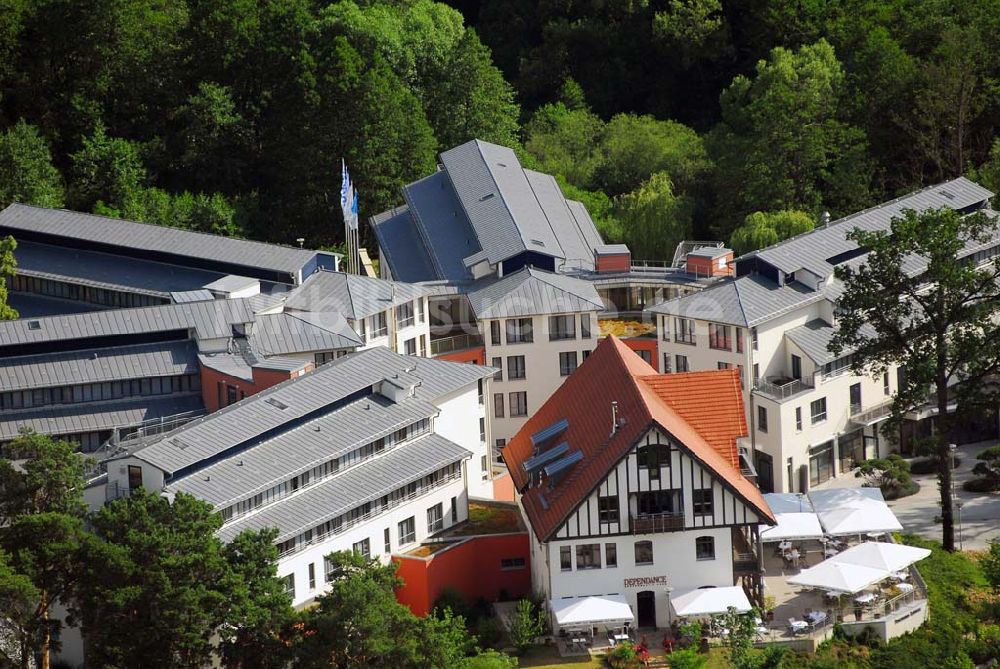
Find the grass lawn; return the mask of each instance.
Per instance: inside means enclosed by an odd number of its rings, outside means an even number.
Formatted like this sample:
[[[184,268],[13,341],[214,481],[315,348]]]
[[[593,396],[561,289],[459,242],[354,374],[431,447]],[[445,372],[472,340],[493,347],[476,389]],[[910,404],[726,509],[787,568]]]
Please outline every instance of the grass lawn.
[[[600,660],[586,660],[583,656],[567,657],[561,657],[556,648],[547,646],[537,646],[529,649],[519,658],[518,667],[531,667],[539,669],[593,669],[604,666]]]

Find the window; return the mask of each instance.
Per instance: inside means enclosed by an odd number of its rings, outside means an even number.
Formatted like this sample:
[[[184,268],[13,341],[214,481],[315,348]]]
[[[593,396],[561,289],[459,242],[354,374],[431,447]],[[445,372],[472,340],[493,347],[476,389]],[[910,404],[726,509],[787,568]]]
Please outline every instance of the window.
[[[586,339],[591,339],[591,316],[588,312],[580,315],[581,333],[581,338]]]
[[[674,341],[680,343],[695,344],[695,328],[694,321],[690,319],[680,318],[674,318]]]
[[[451,521],[453,524],[458,522],[458,514],[457,497],[453,496],[450,501],[450,507]]]
[[[791,357],[791,374],[792,378],[797,379],[802,379],[802,372],[801,357],[793,354]]]
[[[768,415],[766,407],[762,406],[757,407],[758,430],[763,433],[768,433]]]
[[[370,540],[366,538],[358,542],[353,543],[352,549],[355,554],[365,558],[369,558],[371,553],[370,548]]]
[[[725,325],[709,323],[709,346],[714,349],[732,351],[732,343],[730,337],[730,327]]]
[[[568,352],[560,352],[559,356],[560,376],[568,376],[577,369],[578,363],[577,353],[573,350]]]
[[[889,372],[887,371],[883,373],[883,387],[884,395],[888,397],[891,393],[890,380]]]
[[[482,479],[485,480],[488,478],[488,456],[484,454],[481,457],[481,467]],[[482,439],[485,441],[485,438]]]
[[[401,546],[415,541],[415,518],[412,516],[398,523],[398,531],[399,543]]]
[[[492,357],[492,366],[498,370],[493,376],[493,380],[498,381],[503,381],[503,357]]]
[[[810,407],[811,411],[811,423],[816,424],[826,420],[827,416],[826,398],[821,398],[812,402]]]
[[[695,543],[696,547],[696,560],[715,560],[715,550],[714,537],[708,536],[696,537]]]
[[[282,580],[284,591],[290,598],[294,599],[295,595],[295,583],[294,572],[284,577]]]
[[[758,381],[760,377],[759,372],[759,364],[755,363],[752,368],[753,372],[753,381],[755,385],[757,381]]]
[[[404,341],[404,350],[406,355],[416,355],[417,351],[417,338],[412,338]]]
[[[490,321],[491,341],[491,345],[501,345],[500,332],[500,323],[498,320]]]
[[[744,332],[742,328],[735,328],[736,342],[736,350],[739,354],[744,352]]]
[[[676,365],[676,371],[680,373],[689,371],[688,359],[687,356],[677,354],[675,357]]]
[[[526,567],[526,562],[524,558],[505,558],[501,560],[501,570],[505,571],[518,570],[522,570]]]
[[[582,351],[582,359],[583,361],[587,360],[590,355],[592,351],[590,350],[586,350]]]
[[[227,384],[226,387],[226,406],[234,404],[238,401],[238,388],[235,386]]]
[[[506,444],[506,438],[497,438],[495,441],[495,455],[497,463],[504,463],[501,455],[502,451]]]
[[[308,563],[308,573],[309,589],[312,590],[316,588],[315,567],[315,563]]]
[[[615,523],[619,522],[619,504],[617,496],[600,496],[598,501],[599,511],[599,520],[603,523]]]
[[[617,548],[615,543],[606,543],[605,546],[606,567],[617,567]]]
[[[378,337],[384,336],[388,333],[387,320],[386,312],[384,311],[372,316],[372,330],[373,328],[372,337]]]
[[[425,315],[424,302],[423,298],[418,298],[415,302],[417,317],[418,322],[422,324],[426,321]]]
[[[479,420],[480,441],[484,443],[486,442],[485,418],[481,417]]]
[[[656,490],[654,491],[642,491],[637,494],[637,508],[639,516],[653,516],[665,514],[672,514],[681,511],[679,491],[669,490]],[[675,506],[675,498],[678,502]]]
[[[802,431],[802,411],[801,407],[795,407],[795,426],[796,431]]]
[[[384,552],[387,554],[391,553],[391,533],[388,527],[384,529],[383,537],[384,545]]]
[[[340,568],[334,566],[334,564],[328,557],[324,557],[324,565],[325,583],[331,583],[339,577],[341,572]]]
[[[560,565],[562,571],[568,571],[572,570],[572,552],[570,546],[562,546],[560,549]]]
[[[663,353],[663,366],[662,373],[671,373],[671,358],[669,353]]]
[[[692,491],[693,499],[693,511],[695,515],[713,515],[714,494],[712,488],[706,489],[697,489]]]
[[[532,322],[532,318],[521,318],[519,319],[508,319],[505,321],[506,335],[506,344],[519,343],[529,343],[533,341]]]
[[[640,349],[636,351],[642,360],[648,364],[652,365],[652,353],[648,350]]]
[[[758,335],[756,327],[751,328],[751,344],[753,350],[758,350]]]
[[[550,341],[572,339],[576,339],[575,324],[575,316],[571,315],[564,315],[560,316],[549,316],[549,337]]]
[[[396,307],[396,313],[397,327],[401,329],[407,327],[414,325],[414,313],[413,304],[409,302]]]
[[[509,412],[511,417],[528,416],[526,393],[524,390],[519,392],[513,392],[509,393]]]
[[[832,439],[817,446],[810,447],[809,454],[810,485],[817,485],[832,478],[833,474],[833,450],[834,443]]]
[[[733,364],[731,363],[719,361],[718,363],[717,361],[717,369],[720,370],[726,370],[731,369],[733,368]]]
[[[649,477],[654,479],[659,477],[661,467],[670,467],[671,450],[670,446],[666,444],[650,444],[648,445],[640,446],[637,451],[637,456],[638,466],[649,469]]]
[[[141,466],[133,465],[129,465],[127,470],[129,491],[134,491],[142,486],[142,470]]]
[[[508,380],[526,379],[525,358],[522,354],[516,356],[508,356],[507,361],[507,368]]]
[[[660,322],[661,323],[662,337],[663,341],[670,341],[669,322],[669,317],[663,317]]]
[[[504,418],[504,397],[503,393],[495,393],[493,396],[494,412],[496,418]]]
[[[582,544],[576,546],[576,567],[578,570],[585,569],[597,569],[601,568],[601,544]]]
[[[428,534],[439,531],[443,528],[443,507],[441,503],[439,503],[427,509]],[[485,456],[482,457],[485,461]]]
[[[653,549],[651,541],[637,541],[634,546],[635,565],[646,565],[653,564]]]

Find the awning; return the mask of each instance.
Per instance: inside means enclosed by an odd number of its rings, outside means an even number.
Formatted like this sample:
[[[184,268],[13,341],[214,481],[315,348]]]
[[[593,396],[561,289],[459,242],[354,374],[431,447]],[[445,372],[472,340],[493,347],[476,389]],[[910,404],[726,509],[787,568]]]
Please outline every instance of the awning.
[[[557,624],[561,627],[577,625],[618,625],[633,621],[634,617],[631,607],[622,595],[609,595],[580,597],[550,600],[550,606],[556,618]]]
[[[763,497],[774,514],[792,513],[813,513],[814,509],[812,504],[806,495],[798,493],[766,493]]]
[[[877,488],[866,487],[862,488],[842,488],[819,490],[808,493],[824,531],[830,535],[850,535],[902,531],[902,526],[884,500],[881,491]]]
[[[803,570],[798,574],[787,579],[788,584],[807,586],[834,592],[851,594],[859,592],[880,581],[890,577],[890,571],[859,565],[827,560],[815,566]]]
[[[830,558],[829,561],[858,565],[894,572],[902,570],[932,554],[929,549],[884,542],[866,542],[850,548]]]
[[[687,590],[675,590],[671,595],[670,601],[675,613],[679,616],[700,616],[726,613],[731,607],[740,613],[749,612],[752,607],[743,589],[738,586],[727,586],[725,587],[712,587]]]
[[[824,534],[818,516],[814,513],[776,513],[777,526],[760,525],[760,538],[762,542],[770,543],[788,540],[797,540],[820,539]]]

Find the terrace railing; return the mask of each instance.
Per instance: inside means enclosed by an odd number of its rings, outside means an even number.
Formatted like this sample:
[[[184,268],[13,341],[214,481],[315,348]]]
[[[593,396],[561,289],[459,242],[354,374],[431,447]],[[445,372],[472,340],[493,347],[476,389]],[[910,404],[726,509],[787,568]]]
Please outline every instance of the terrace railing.
[[[654,514],[630,514],[632,534],[638,534],[679,530],[685,529],[684,512],[665,512]]]

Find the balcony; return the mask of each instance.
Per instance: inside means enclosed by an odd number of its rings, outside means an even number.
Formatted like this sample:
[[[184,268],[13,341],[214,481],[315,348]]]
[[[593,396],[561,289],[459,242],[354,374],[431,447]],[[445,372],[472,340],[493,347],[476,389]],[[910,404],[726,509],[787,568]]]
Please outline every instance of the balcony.
[[[860,405],[856,405],[852,404],[849,417],[851,422],[863,426],[868,426],[878,422],[886,418],[891,414],[893,401],[889,400],[874,406],[866,410],[862,410]]]
[[[735,577],[755,575],[762,573],[762,568],[758,561],[757,556],[751,552],[740,552],[733,555],[733,569]]]
[[[757,379],[754,384],[754,390],[759,393],[769,396],[780,401],[790,398],[800,393],[813,390],[814,386],[812,380],[800,379],[796,379],[788,377],[768,377],[765,379]]]
[[[476,333],[474,334],[462,334],[436,339],[432,339],[430,343],[431,355],[435,356],[483,346],[484,340],[481,334]]]
[[[681,530],[685,529],[684,512],[665,512],[654,514],[630,514],[630,523],[632,534],[640,534]]]

